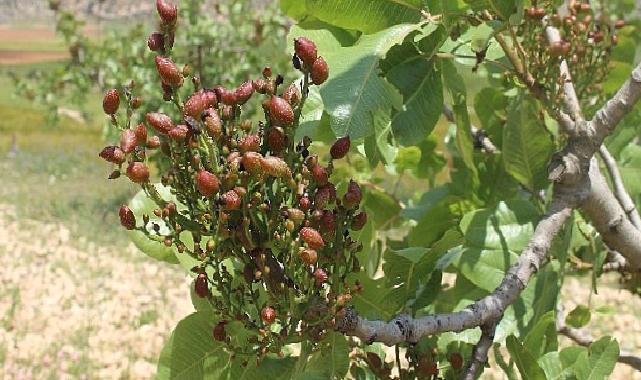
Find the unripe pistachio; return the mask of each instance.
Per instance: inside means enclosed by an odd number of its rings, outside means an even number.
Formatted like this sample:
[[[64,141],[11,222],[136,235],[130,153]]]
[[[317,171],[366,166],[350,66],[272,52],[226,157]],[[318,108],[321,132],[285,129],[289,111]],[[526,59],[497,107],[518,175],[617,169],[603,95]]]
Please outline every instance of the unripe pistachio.
[[[106,91],[103,98],[103,109],[106,114],[111,115],[115,114],[119,108],[120,102],[120,97],[118,91],[115,89],[111,89]]]
[[[136,133],[130,129],[126,129],[121,132],[120,141],[120,147],[125,153],[129,153],[133,152],[136,146],[137,142]]]
[[[129,208],[128,206],[124,205],[123,204],[120,208],[119,213],[120,222],[122,226],[129,230],[132,230],[136,228],[136,221],[135,217],[133,213]]]
[[[312,80],[312,83],[316,85],[320,85],[324,83],[328,79],[329,73],[329,68],[327,63],[322,57],[318,57],[314,62],[311,71],[310,75]]]
[[[621,19],[618,19],[615,23],[615,28],[617,29],[621,29],[626,26],[625,20]]]
[[[197,173],[196,183],[198,191],[205,197],[210,197],[218,192],[220,187],[220,182],[217,176],[214,174],[205,170],[202,170]]]
[[[349,136],[345,136],[338,139],[332,146],[330,150],[331,157],[334,159],[341,159],[346,156],[349,151],[351,145],[351,141]]]
[[[137,183],[141,183],[148,182],[149,178],[149,169],[144,163],[140,162],[131,162],[127,168],[127,176],[132,182]]]
[[[294,46],[296,55],[300,58],[304,65],[311,68],[313,64],[317,57],[317,49],[315,43],[308,39],[304,37],[299,37],[294,40]]]
[[[183,83],[183,76],[180,70],[171,58],[158,56],[155,59],[157,72],[159,73],[161,79],[163,84],[174,87],[180,87]]]
[[[174,128],[175,125],[170,117],[164,114],[160,113],[149,113],[145,115],[146,122],[153,127],[158,133],[163,134],[168,134],[170,130]]]
[[[277,96],[272,96],[269,103],[269,107],[270,117],[273,124],[279,126],[288,126],[293,124],[294,120],[294,114],[293,110],[291,106],[288,102],[281,98]]]
[[[157,136],[151,136],[147,141],[147,148],[152,149],[157,149],[161,144],[160,138]]]
[[[298,225],[303,222],[305,218],[305,214],[302,210],[295,208],[291,208],[287,210],[287,217],[291,220],[297,225]]]

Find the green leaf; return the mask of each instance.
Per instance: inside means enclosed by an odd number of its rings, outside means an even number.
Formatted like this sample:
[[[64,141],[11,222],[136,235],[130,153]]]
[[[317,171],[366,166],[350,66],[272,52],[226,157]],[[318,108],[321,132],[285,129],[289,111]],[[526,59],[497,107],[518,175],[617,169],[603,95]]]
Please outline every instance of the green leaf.
[[[519,252],[527,245],[539,218],[539,212],[530,202],[522,200],[514,200],[500,203],[495,207],[490,209],[479,209],[466,214],[461,221],[460,227],[466,237],[466,246],[496,250],[508,250]]]
[[[512,264],[516,262],[518,255],[510,251],[494,250],[484,250],[477,248],[465,248],[462,252],[458,259],[453,262],[455,268],[470,281],[480,288],[489,292],[494,290],[501,282],[506,272]]]
[[[391,47],[402,42],[407,35],[417,29],[417,25],[398,25],[371,35],[364,35],[352,46],[341,47],[335,36],[321,31],[304,29],[305,25],[300,26],[291,34],[307,36],[318,42],[318,49],[325,58],[328,64],[330,72],[330,79],[320,87],[320,92],[326,111],[329,115],[331,128],[337,136],[351,135],[352,139],[357,139],[369,136],[374,133],[374,114],[379,111],[390,113],[393,105],[402,103],[401,97],[393,86],[382,78],[379,74],[379,62]],[[323,46],[332,46],[325,50]]]
[[[609,337],[603,337],[597,341],[593,342],[583,356],[587,356],[587,367],[584,359],[580,357],[573,368],[576,373],[578,378],[582,380],[600,380],[607,379],[612,372],[619,357],[619,346],[615,338]]]
[[[524,341],[524,345],[533,356],[538,358],[547,353],[552,351],[556,351],[557,347],[557,337],[555,315],[555,311],[550,311],[537,320],[533,320],[535,324],[531,331],[527,335]]]
[[[395,67],[387,73],[386,77],[400,92],[404,96],[403,108],[392,117],[392,129],[395,137],[402,145],[413,145],[421,141],[432,132],[441,115],[443,100],[443,95],[440,71],[434,61],[428,61],[420,57],[415,61],[409,61]]]
[[[347,373],[349,366],[349,358],[350,348],[348,347],[347,340],[344,335],[336,332],[330,332],[324,341],[323,345],[320,350],[313,354],[309,362],[305,368],[305,379],[308,379],[308,372],[316,374],[322,374],[322,378],[330,380],[337,379],[343,379]]]
[[[590,309],[583,305],[579,305],[569,313],[566,318],[566,323],[570,326],[576,328],[580,328],[586,326],[590,322],[591,316]]]
[[[517,6],[516,8],[517,0],[488,0],[492,7],[504,20],[508,20],[512,14],[517,13]]]
[[[129,237],[137,248],[147,255],[157,260],[175,264],[179,262],[177,256],[178,252],[172,247],[167,247],[160,241],[154,241],[149,239],[143,232],[133,230],[128,232]],[[143,214],[150,215],[150,221],[145,228],[154,235],[153,223],[157,223],[161,227],[160,232],[167,234],[169,231],[163,220],[157,217],[153,214],[153,210],[158,208],[155,202],[147,196],[142,189],[130,201],[129,206],[140,226],[142,224]],[[178,202],[170,192],[168,188],[156,183],[154,186],[162,197],[167,201],[174,201],[180,209],[184,209],[184,206]]]
[[[399,307],[399,301],[390,297],[391,289],[388,287],[384,278],[376,279],[371,279],[365,272],[349,275],[350,282],[358,281],[363,287],[363,292],[352,294],[352,304],[364,318],[373,319],[379,319],[388,320],[392,318]]]
[[[458,72],[456,66],[450,61],[442,61],[444,84],[450,94],[452,101],[452,110],[454,114],[457,128],[456,133],[456,143],[459,154],[466,166],[473,174],[473,183],[475,186],[478,181],[478,174],[474,159],[474,148],[473,139],[471,133],[471,125],[467,105],[467,92],[465,86],[465,82]]]
[[[306,13],[306,9],[305,2],[300,0],[280,0],[280,6],[282,13],[294,19],[300,20],[304,17]]]
[[[377,188],[371,187],[364,187],[363,205],[368,211],[368,217],[377,229],[381,228],[382,226],[389,225],[400,215],[401,209],[399,202],[390,195]]]
[[[545,373],[539,365],[534,357],[518,340],[514,335],[507,338],[506,343],[508,350],[512,358],[515,362],[519,371],[524,379],[533,380],[545,380],[546,378]]]
[[[329,23],[348,29],[353,29],[368,33],[373,33],[398,24],[407,23],[414,23],[420,21],[420,12],[423,0],[379,0],[375,1],[367,0],[298,0],[306,4],[307,14]]]
[[[532,193],[546,186],[548,182],[547,177],[548,173],[547,166],[554,149],[554,144],[538,114],[538,104],[528,96],[522,96],[515,99],[510,108],[506,125],[504,129],[502,151],[506,170],[511,174]]]
[[[207,314],[203,313],[194,313],[179,322],[169,339],[165,344],[160,355],[156,379],[160,380],[171,379],[188,379],[192,380],[207,379],[218,379],[225,369],[229,360],[229,356],[225,350],[225,346],[214,340],[212,334],[212,329],[216,321]]]
[[[562,364],[559,357],[559,352],[553,351],[546,354],[540,357],[537,361],[540,367],[544,370],[547,380],[556,380],[565,379]]]
[[[421,159],[421,150],[417,147],[403,147],[399,149],[399,150],[396,158],[394,162],[396,166],[397,173],[402,173],[407,170],[411,170],[415,168],[419,163]]]
[[[262,360],[259,364],[252,357],[248,360],[242,357],[238,357],[233,361],[230,369],[228,375],[223,378],[212,378],[212,380],[262,380],[266,379],[281,380],[290,380],[292,377],[292,372],[296,363],[296,358],[278,358],[268,356]],[[243,360],[247,360],[247,364],[243,365]]]

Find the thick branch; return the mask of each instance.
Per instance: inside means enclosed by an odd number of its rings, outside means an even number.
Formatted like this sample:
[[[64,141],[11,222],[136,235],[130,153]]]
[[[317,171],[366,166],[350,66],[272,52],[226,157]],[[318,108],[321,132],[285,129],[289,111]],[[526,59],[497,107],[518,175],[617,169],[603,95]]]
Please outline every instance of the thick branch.
[[[625,212],[618,201],[611,192],[605,179],[599,169],[596,159],[593,159],[590,166],[589,175],[591,186],[589,196],[581,203],[580,208],[601,235],[607,246],[623,255],[627,260],[632,268],[637,269],[641,268],[641,232],[635,228],[627,217]]]
[[[388,322],[377,320],[372,321],[364,319],[352,308],[346,308],[341,318],[336,319],[336,328],[344,334],[358,337],[366,343],[381,342],[389,346],[404,342],[416,343],[423,337],[449,331],[457,332],[491,323],[500,319],[506,308],[514,302],[544,261],[554,238],[570,215],[576,200],[572,191],[567,191],[560,190],[555,195],[549,210],[537,226],[529,243],[520,256],[516,264],[511,267],[498,287],[493,293],[479,300],[460,311],[446,314],[430,315],[415,319],[407,315],[401,315]]]
[[[594,144],[597,146],[601,145],[604,140],[614,129],[627,114],[632,111],[635,105],[641,98],[641,62],[632,72],[630,77],[613,97],[596,113],[594,117],[588,124],[588,132]]]
[[[628,216],[633,225],[638,229],[641,229],[641,219],[634,203],[626,190],[620,173],[616,161],[612,156],[606,147],[603,144],[600,148],[599,152],[611,178],[614,188],[614,193],[619,202]]]

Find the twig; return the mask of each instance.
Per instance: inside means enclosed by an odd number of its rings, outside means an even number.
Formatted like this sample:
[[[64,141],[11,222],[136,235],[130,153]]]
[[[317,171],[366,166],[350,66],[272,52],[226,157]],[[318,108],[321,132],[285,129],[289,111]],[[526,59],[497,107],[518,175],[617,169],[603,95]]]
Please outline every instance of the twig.
[[[471,125],[471,132],[476,146],[484,150],[485,152],[493,154],[500,152],[483,129],[476,128],[474,125]],[[448,106],[444,104],[442,113],[450,123],[455,123],[455,119],[454,114]]]
[[[472,356],[472,360],[463,378],[465,380],[475,380],[482,371],[488,359],[489,350],[492,346],[498,320],[487,325],[481,327],[482,334],[480,340],[474,348]]]
[[[605,145],[601,145],[599,152],[612,181],[614,189],[614,193],[619,202],[628,216],[633,225],[638,229],[641,229],[641,219],[634,203],[626,190],[615,159],[612,156]]]
[[[564,324],[562,314],[559,315],[561,316],[557,318],[557,332],[569,338],[581,346],[587,347],[591,345],[594,341],[589,331],[584,329],[577,329],[569,327]],[[618,362],[628,365],[641,372],[641,357],[635,355],[626,351],[620,351],[619,355]]]

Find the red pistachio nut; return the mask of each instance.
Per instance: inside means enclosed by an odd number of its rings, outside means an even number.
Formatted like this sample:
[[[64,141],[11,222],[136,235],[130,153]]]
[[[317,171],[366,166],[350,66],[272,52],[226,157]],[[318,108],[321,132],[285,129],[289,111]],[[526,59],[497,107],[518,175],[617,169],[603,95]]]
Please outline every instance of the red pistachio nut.
[[[146,183],[149,179],[149,169],[144,163],[140,162],[131,162],[127,168],[127,176],[132,182],[137,183]]]
[[[209,296],[210,293],[208,284],[207,275],[204,273],[199,273],[195,281],[194,288],[196,293],[200,298],[204,298]]]
[[[359,185],[355,181],[351,180],[348,186],[348,189],[343,198],[343,205],[348,209],[353,209],[358,207],[362,199],[362,193]]]
[[[147,141],[147,147],[150,149],[157,149],[161,144],[160,138],[157,136],[151,136]]]
[[[278,157],[271,156],[267,157],[263,157],[261,160],[261,165],[264,173],[274,177],[285,178],[291,176],[291,172],[286,162],[282,159]]]
[[[163,23],[170,25],[172,25],[176,22],[178,13],[177,8],[173,3],[173,1],[169,0],[157,0],[156,5],[157,11]]]
[[[122,164],[126,160],[126,156],[120,147],[116,146],[107,146],[99,153],[99,157],[100,157],[109,162],[117,164]]]
[[[260,136],[253,134],[242,137],[238,143],[238,147],[241,153],[252,152],[257,152],[260,148]]]
[[[292,108],[290,104],[285,100],[277,96],[272,96],[269,105],[270,117],[273,124],[277,126],[288,126],[293,124],[294,120],[294,113]]]
[[[295,52],[302,62],[308,67],[312,67],[313,64],[317,57],[317,48],[314,42],[304,37],[299,37],[294,40],[294,44]]]
[[[315,265],[317,262],[318,256],[317,251],[316,251],[312,249],[304,249],[300,254],[302,261],[309,265]]]
[[[137,144],[143,146],[147,143],[148,133],[145,125],[141,123],[134,129],[134,133]]]
[[[129,153],[133,152],[137,144],[137,140],[135,131],[130,129],[126,129],[121,132],[120,141],[120,147],[125,153]]]
[[[286,143],[286,139],[284,131],[281,127],[273,127],[269,130],[268,137],[268,142],[269,148],[272,152],[277,153],[281,152],[285,147]]]
[[[214,326],[212,333],[215,340],[220,342],[224,342],[226,339],[226,333],[225,329],[226,323],[225,321],[221,321]]]
[[[366,212],[362,212],[356,215],[355,215],[352,221],[351,225],[351,229],[355,231],[359,231],[364,227],[367,222],[367,214]]]
[[[329,175],[327,169],[317,164],[311,168],[311,173],[313,178],[317,185],[321,186],[327,184],[329,177]]]
[[[209,197],[215,194],[219,191],[220,186],[220,182],[217,176],[214,174],[205,170],[200,170],[197,175],[196,182],[198,191],[205,197]]]
[[[241,204],[241,199],[239,195],[235,191],[231,190],[223,194],[221,198],[223,202],[225,209],[230,210],[236,210],[240,208]]]
[[[312,80],[312,83],[316,85],[320,85],[324,83],[328,79],[329,73],[329,68],[327,63],[322,57],[318,57],[314,62],[311,71],[310,75]]]
[[[145,115],[146,122],[159,133],[162,134],[168,134],[170,130],[174,128],[175,125],[170,117],[162,113],[149,113]]]
[[[168,134],[170,138],[176,141],[184,141],[187,136],[189,132],[189,128],[185,125],[177,125],[177,126],[171,129]]]
[[[120,102],[120,97],[118,91],[115,89],[110,89],[105,92],[103,99],[103,109],[106,114],[111,115],[115,114],[119,108]]]
[[[149,35],[148,39],[147,44],[150,50],[155,52],[158,51],[162,51],[164,48],[164,38],[162,33],[158,32],[154,32]]]
[[[237,103],[241,105],[246,103],[250,99],[254,92],[253,81],[246,81],[238,87],[235,91],[235,96]]]
[[[253,175],[262,173],[263,169],[262,162],[262,158],[263,158],[261,154],[256,152],[248,152],[243,155],[241,162],[246,171]]]
[[[124,205],[122,205],[119,210],[119,214],[120,222],[122,226],[129,230],[132,230],[136,228],[136,220],[132,210],[130,210],[128,206]]]
[[[307,227],[303,227],[299,234],[303,241],[312,249],[320,249],[325,245],[323,240],[319,232],[313,228]]]
[[[338,139],[332,146],[330,150],[331,157],[334,159],[341,159],[346,156],[349,151],[351,145],[351,141],[349,136],[345,136]]]
[[[271,324],[275,321],[276,317],[276,312],[273,308],[269,307],[266,307],[261,310],[261,318],[266,325],[270,325]]]
[[[205,112],[208,114],[205,118],[205,124],[208,134],[217,141],[221,137],[222,133],[222,122],[216,110],[212,108]]]
[[[193,94],[185,101],[183,109],[183,114],[192,117],[199,120],[202,114],[208,107],[206,94],[200,91]]]
[[[284,92],[282,96],[284,100],[288,102],[292,107],[296,107],[300,102],[302,98],[301,92],[299,86],[295,83],[291,83]]]
[[[157,72],[159,73],[161,79],[163,84],[174,87],[180,87],[183,83],[183,76],[180,70],[171,58],[159,56],[155,58]]]
[[[320,285],[324,283],[328,280],[328,276],[326,272],[321,268],[317,268],[314,272],[314,276],[317,285]]]

